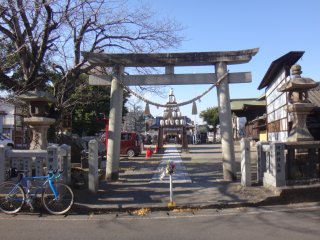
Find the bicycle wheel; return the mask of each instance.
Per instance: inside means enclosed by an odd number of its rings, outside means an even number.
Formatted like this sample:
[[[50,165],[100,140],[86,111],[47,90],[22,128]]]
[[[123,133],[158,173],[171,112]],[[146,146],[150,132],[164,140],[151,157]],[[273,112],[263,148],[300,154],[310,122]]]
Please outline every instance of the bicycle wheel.
[[[64,184],[60,183],[54,183],[55,188],[56,188],[58,193],[58,197],[56,198],[50,186],[48,184],[46,187],[42,195],[42,201],[44,206],[49,213],[57,215],[59,214],[63,214],[70,210],[73,204],[74,200],[74,195],[70,187]]]
[[[0,185],[0,210],[5,213],[7,214],[11,214],[16,213],[21,209],[24,203],[25,199],[25,194],[23,188],[15,183],[11,182],[5,182]]]

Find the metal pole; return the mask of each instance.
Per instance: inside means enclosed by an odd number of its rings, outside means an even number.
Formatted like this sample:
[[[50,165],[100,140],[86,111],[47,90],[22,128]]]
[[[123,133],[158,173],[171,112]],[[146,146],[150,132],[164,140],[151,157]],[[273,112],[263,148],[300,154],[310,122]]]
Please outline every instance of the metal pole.
[[[169,174],[170,184],[170,202],[172,205],[173,201],[173,196],[172,181],[172,176],[173,175]]]

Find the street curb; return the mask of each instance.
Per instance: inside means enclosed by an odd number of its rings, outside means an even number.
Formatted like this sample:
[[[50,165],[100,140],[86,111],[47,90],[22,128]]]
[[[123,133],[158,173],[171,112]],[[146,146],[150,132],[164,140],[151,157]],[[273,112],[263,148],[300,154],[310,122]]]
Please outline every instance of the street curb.
[[[193,210],[212,209],[242,208],[249,207],[257,207],[277,205],[283,205],[300,203],[309,202],[320,202],[320,185],[315,187],[292,189],[281,189],[281,192],[279,196],[271,196],[264,199],[260,201],[254,202],[236,202],[222,203],[200,204],[184,204],[178,205],[174,207],[162,206],[151,206],[147,204],[143,204],[135,206],[122,206],[117,208],[111,207],[97,207],[97,205],[92,206],[81,204],[75,203],[70,212],[74,214],[89,214],[93,213],[96,214],[119,213],[127,212],[130,213],[143,208],[148,209],[152,212],[161,211],[171,211],[175,209],[189,209]]]
[[[250,207],[258,207],[278,205],[297,204],[297,203],[320,202],[320,185],[314,185],[287,187],[274,189],[277,193],[277,195],[267,197],[259,201],[253,202],[248,201],[238,202],[213,203],[203,204],[179,204],[175,207],[161,206],[157,206],[150,204],[136,204],[133,206],[128,206],[110,207],[103,205],[83,204],[75,202],[70,211],[63,215],[92,214],[98,214],[126,213],[133,214],[136,210],[147,209],[152,212],[161,211],[165,211],[169,212],[178,209],[192,210],[217,209],[221,210],[222,209],[243,208]],[[42,206],[37,206],[35,212],[30,212],[26,206],[17,214],[36,215],[48,214]]]

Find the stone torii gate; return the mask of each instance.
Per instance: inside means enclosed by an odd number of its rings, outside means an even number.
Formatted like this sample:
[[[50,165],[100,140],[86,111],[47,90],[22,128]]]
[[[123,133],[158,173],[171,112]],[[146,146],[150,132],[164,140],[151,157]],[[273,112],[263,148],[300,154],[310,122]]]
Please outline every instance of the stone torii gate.
[[[222,150],[223,174],[225,180],[236,180],[235,159],[230,102],[229,83],[247,83],[252,81],[251,72],[228,73],[226,65],[247,63],[258,52],[258,48],[244,50],[234,51],[206,52],[174,53],[162,53],[138,54],[134,53],[126,54],[108,54],[102,53],[82,52],[82,54],[93,66],[108,67],[112,67],[114,74],[111,76],[105,76],[89,75],[89,83],[92,85],[98,85],[111,86],[108,142],[106,176],[107,180],[117,180],[119,176],[120,143],[123,97],[123,89],[121,83],[127,86],[140,85],[172,85],[195,84],[214,84],[223,76],[227,75],[217,86]],[[174,74],[174,66],[207,66],[209,65],[215,66],[215,73],[191,74]],[[124,67],[165,67],[165,74],[141,75],[124,75]]]

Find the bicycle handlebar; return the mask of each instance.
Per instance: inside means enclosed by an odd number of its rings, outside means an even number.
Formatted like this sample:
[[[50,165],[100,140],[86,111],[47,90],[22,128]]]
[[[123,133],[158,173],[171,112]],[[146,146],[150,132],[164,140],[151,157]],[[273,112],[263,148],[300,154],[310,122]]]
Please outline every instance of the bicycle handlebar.
[[[20,176],[19,174],[22,174],[21,178],[22,177],[24,177],[27,172],[28,174],[29,170],[19,170],[16,168],[9,168],[9,169],[5,171],[9,178],[12,178]],[[64,170],[60,171],[57,169],[53,171],[49,171],[47,175],[50,180],[57,179],[59,179],[61,176]]]
[[[61,176],[63,172],[63,170],[61,171],[60,172],[57,168],[56,170],[48,172],[48,176],[50,180],[55,179],[53,178],[58,179],[61,177]]]

